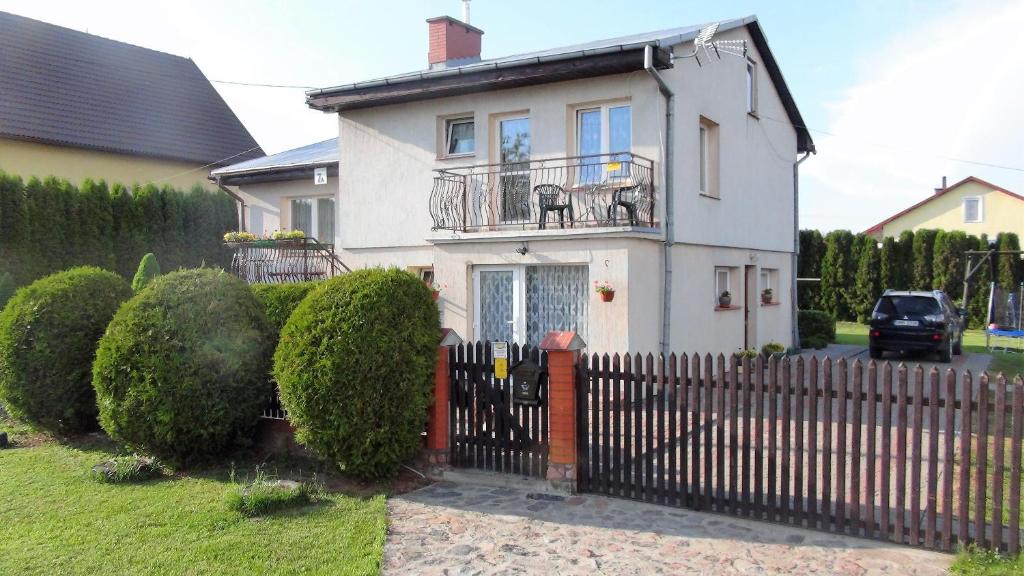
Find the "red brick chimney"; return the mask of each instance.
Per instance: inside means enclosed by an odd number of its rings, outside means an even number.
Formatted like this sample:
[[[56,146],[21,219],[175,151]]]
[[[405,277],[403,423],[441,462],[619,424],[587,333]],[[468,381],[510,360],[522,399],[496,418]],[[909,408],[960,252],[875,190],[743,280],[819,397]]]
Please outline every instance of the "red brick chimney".
[[[480,60],[482,30],[456,19],[446,16],[432,18],[427,20],[429,28],[429,41],[428,62],[431,68],[462,65]]]

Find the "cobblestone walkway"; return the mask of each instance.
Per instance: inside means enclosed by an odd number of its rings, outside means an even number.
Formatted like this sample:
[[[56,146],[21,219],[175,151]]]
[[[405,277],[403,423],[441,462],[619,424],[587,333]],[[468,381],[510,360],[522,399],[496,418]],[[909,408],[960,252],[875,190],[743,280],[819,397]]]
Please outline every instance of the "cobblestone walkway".
[[[870,541],[775,525],[591,495],[565,497],[531,494],[524,490],[442,482],[389,500],[390,526],[384,557],[384,574],[492,575],[519,574],[571,575],[576,574],[836,574],[944,574],[952,556]]]

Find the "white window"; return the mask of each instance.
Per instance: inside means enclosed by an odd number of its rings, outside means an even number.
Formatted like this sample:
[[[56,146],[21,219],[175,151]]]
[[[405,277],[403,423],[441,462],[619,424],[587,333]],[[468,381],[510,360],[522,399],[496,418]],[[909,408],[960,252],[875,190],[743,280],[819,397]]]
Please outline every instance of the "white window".
[[[434,271],[433,267],[428,266],[424,267],[415,267],[410,270],[418,276],[421,281],[428,285],[433,286],[434,282]]]
[[[774,303],[778,301],[778,269],[762,268],[760,272],[760,291],[762,302],[767,303]]]
[[[299,230],[323,243],[334,243],[335,231],[335,201],[333,197],[318,197],[316,198],[294,198],[290,200],[291,216],[291,230]]]
[[[719,198],[718,178],[718,126],[713,122],[701,116],[699,126],[699,159],[699,167],[698,171],[699,177],[699,191],[702,195]]]
[[[716,306],[719,305],[719,299],[727,294],[731,297],[732,296],[731,287],[731,269],[727,267],[715,267],[715,287],[714,302]]]
[[[756,63],[748,59],[746,63],[746,100],[747,112],[751,114],[756,114],[757,110],[757,72]]]
[[[483,341],[507,341],[538,345],[549,330],[575,331],[586,341],[587,335],[591,290],[588,280],[589,268],[583,265],[559,265],[529,266],[516,265],[512,266],[478,266],[474,268],[474,331],[476,339]]]
[[[475,151],[475,123],[473,117],[465,117],[445,120],[445,144],[446,156],[453,156],[472,155]]]
[[[963,219],[965,223],[978,223],[983,221],[983,203],[981,197],[965,197],[963,200]]]
[[[592,108],[581,109],[577,111],[576,128],[577,155],[582,157],[581,181],[586,182],[599,182],[611,178],[629,175],[628,153],[632,150],[632,138],[631,105],[622,104],[611,104]]]

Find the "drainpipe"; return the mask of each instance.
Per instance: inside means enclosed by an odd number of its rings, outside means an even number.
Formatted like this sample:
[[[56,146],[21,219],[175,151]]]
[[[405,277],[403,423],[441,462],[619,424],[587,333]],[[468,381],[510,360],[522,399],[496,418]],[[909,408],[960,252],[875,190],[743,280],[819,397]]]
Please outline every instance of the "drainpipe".
[[[227,194],[239,203],[240,207],[240,231],[246,231],[245,208],[245,202],[239,195],[228,188],[221,183],[221,177],[217,175],[216,184],[219,189]]]
[[[662,353],[667,358],[670,353],[670,344],[672,305],[672,250],[674,243],[674,203],[673,172],[674,150],[673,124],[675,94],[654,65],[654,46],[648,44],[644,49],[644,68],[658,84],[659,91],[666,98],[665,129],[665,152],[664,157],[665,177],[664,192],[665,215],[664,219],[665,237],[663,244],[663,302],[661,340]]]
[[[794,193],[793,197],[794,207],[794,247],[791,265],[791,300],[794,304],[791,308],[791,327],[792,347],[800,349],[800,337],[798,325],[798,291],[797,286],[798,268],[798,260],[800,251],[799,238],[799,166],[812,155],[809,150],[793,164],[793,181]]]

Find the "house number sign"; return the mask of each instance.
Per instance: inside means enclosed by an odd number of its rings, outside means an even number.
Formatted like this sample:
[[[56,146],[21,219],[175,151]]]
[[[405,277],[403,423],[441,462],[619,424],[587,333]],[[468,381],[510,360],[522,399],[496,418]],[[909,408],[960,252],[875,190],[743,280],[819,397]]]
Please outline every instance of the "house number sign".
[[[508,378],[508,344],[505,342],[492,342],[492,355],[494,362],[494,374],[496,379],[504,379]]]
[[[327,167],[314,168],[314,185],[327,185]]]

